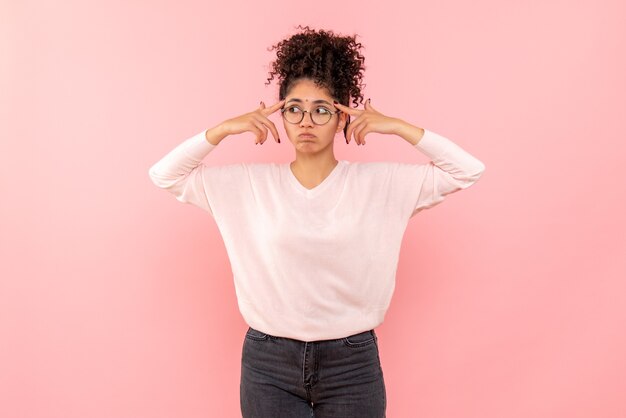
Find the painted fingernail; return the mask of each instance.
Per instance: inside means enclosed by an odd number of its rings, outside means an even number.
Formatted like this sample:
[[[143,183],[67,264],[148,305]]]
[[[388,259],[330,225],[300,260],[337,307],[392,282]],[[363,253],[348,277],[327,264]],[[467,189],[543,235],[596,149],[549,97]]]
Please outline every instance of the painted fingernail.
[[[280,137],[278,137],[278,143],[282,142],[280,141]]]
[[[337,104],[339,103],[335,100],[333,100],[334,105],[335,104]]]

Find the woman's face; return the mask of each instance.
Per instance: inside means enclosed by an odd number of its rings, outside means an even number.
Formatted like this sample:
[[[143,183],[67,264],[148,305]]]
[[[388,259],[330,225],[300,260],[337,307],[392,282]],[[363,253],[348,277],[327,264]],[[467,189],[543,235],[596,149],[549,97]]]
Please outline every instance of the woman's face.
[[[301,122],[296,124],[288,122],[283,117],[283,122],[285,130],[290,140],[294,146],[297,152],[308,153],[316,153],[327,148],[328,146],[332,147],[335,135],[343,130],[346,118],[345,113],[338,113],[332,116],[329,122],[323,125],[318,125],[313,123],[310,112],[306,112]],[[290,107],[297,106],[303,111],[312,111],[321,106],[332,112],[338,111],[333,104],[333,97],[329,95],[327,89],[318,87],[312,79],[303,79],[295,83],[286,96],[284,107],[288,112]],[[305,133],[314,135],[312,137],[305,137],[300,135]]]

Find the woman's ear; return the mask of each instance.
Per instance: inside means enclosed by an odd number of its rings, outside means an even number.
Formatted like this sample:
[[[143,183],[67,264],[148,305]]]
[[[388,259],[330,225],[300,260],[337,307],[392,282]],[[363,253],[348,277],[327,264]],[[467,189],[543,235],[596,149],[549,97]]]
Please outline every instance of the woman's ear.
[[[343,112],[341,112],[340,115],[339,124],[338,122],[337,132],[338,132],[344,129],[349,121],[347,120],[349,115]]]

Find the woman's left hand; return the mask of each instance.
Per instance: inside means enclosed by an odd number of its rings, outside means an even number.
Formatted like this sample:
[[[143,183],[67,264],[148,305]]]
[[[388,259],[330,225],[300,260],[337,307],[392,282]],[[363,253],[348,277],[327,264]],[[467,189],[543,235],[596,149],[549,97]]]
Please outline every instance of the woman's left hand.
[[[397,134],[404,122],[400,119],[387,116],[374,109],[370,102],[370,98],[365,102],[364,109],[351,108],[343,105],[335,101],[334,104],[338,109],[356,118],[351,120],[346,131],[346,138],[349,143],[351,136],[353,136],[358,146],[366,143],[364,138],[366,134],[373,132],[385,134]]]

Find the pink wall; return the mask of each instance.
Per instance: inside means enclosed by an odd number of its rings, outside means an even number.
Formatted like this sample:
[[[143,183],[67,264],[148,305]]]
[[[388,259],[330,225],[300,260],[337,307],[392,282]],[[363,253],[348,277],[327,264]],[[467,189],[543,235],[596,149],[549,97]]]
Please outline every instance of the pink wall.
[[[384,324],[377,329],[387,388],[389,417],[470,418],[626,417],[626,283],[625,183],[619,172],[626,149],[622,125],[626,118],[626,7],[620,1],[444,1],[373,4],[354,1],[324,2],[94,2],[68,1],[4,1],[0,3],[0,139],[0,416],[10,418],[238,417],[239,413],[239,371],[245,325],[237,309],[229,262],[216,223],[199,209],[181,203],[149,182],[148,168],[176,145],[197,132],[277,98],[276,85],[264,86],[272,54],[266,48],[294,31],[298,23],[361,35],[366,61],[365,93],[377,110],[443,134],[479,157],[488,167],[478,184],[412,219],[404,239],[394,298]],[[294,155],[289,141],[255,146],[251,133],[227,139],[211,159],[216,164],[240,161],[289,161]],[[343,159],[427,162],[400,138],[372,134],[363,148],[337,141],[336,156]],[[285,138],[277,113],[272,116]]]

